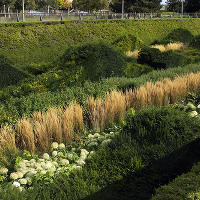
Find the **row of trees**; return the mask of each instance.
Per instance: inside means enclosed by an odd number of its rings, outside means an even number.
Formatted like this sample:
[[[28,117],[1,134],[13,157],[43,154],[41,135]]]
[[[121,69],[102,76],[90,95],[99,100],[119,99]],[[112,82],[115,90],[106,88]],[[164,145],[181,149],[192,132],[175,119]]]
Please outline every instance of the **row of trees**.
[[[45,10],[49,7],[54,8],[52,9],[57,9],[61,8],[64,9],[70,7],[72,7],[72,0],[24,0],[25,5],[25,9],[28,10],[39,10],[43,9]],[[9,8],[16,11],[17,9],[18,11],[22,10],[22,0],[0,0],[0,7],[4,9],[7,8]]]
[[[50,7],[54,9],[65,9],[71,7],[75,9],[86,11],[93,11],[108,8],[115,12],[121,12],[122,6],[122,0],[72,0],[59,0],[24,0],[25,2],[25,6],[26,10],[43,9],[47,9],[47,7]],[[124,11],[128,13],[131,12],[154,12],[160,10],[161,6],[161,4],[160,6],[162,0],[124,0]],[[12,10],[16,10],[20,11],[22,8],[22,0],[0,0],[0,7],[4,8],[7,7],[11,8]],[[185,11],[190,12],[196,12],[200,10],[200,0],[185,0],[184,3]],[[182,0],[166,0],[168,10],[171,11],[180,12],[181,8]]]
[[[200,0],[184,0],[183,3],[184,7],[184,11],[189,13],[192,12],[196,12],[200,11]],[[179,12],[181,11],[182,4],[182,0],[167,0],[167,9],[168,11]]]

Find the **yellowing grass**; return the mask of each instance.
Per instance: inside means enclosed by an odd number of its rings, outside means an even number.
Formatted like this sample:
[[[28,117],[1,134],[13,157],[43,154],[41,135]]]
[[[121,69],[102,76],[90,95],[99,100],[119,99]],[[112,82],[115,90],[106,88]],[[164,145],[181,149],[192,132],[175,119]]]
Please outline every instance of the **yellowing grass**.
[[[179,50],[184,49],[185,46],[184,43],[178,42],[176,43],[170,43],[166,45],[153,45],[152,48],[156,48],[160,50],[162,52],[170,50]]]
[[[112,124],[117,123],[123,118],[124,118],[127,110],[131,107],[138,109],[149,106],[162,106],[175,103],[177,100],[185,98],[189,92],[197,92],[200,88],[200,73],[196,74],[192,73],[185,76],[177,77],[173,80],[167,79],[155,83],[149,82],[139,88],[127,90],[123,93],[119,91],[113,91],[106,94],[104,99],[99,98],[95,100],[93,97],[89,97],[86,102],[85,121],[83,117],[83,110],[81,106],[75,102],[72,102],[69,106],[64,109],[58,108],[53,108],[43,113],[40,112],[34,113],[32,119],[22,119],[18,121],[15,128],[4,128],[0,129],[0,152],[10,151],[16,151],[17,147],[31,151],[29,152],[44,151],[48,149],[52,141],[62,142],[60,141],[71,142],[81,131],[82,133],[86,126],[90,128],[103,130]]]

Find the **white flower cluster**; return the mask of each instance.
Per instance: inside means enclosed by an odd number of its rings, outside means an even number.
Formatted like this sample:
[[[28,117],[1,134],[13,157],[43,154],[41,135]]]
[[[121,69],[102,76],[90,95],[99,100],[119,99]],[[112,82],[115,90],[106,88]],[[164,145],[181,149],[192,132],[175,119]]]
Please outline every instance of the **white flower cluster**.
[[[111,139],[115,134],[111,132],[107,134],[103,133],[101,134],[97,133],[93,134],[89,134],[87,137],[83,138],[83,144],[77,148],[72,148],[67,151],[68,148],[63,143],[59,144],[57,142],[53,142],[51,146],[51,154],[45,153],[43,154],[42,158],[27,160],[23,160],[19,162],[15,165],[16,172],[10,173],[10,178],[12,181],[13,185],[21,190],[30,187],[34,179],[37,179],[38,175],[40,177],[46,176],[45,177],[51,176],[52,177],[57,173],[63,172],[68,173],[73,170],[80,170],[86,162],[86,159],[92,156],[99,145],[106,145],[112,141]],[[7,174],[6,169],[2,168],[0,174]]]
[[[198,113],[200,110],[200,103],[197,107],[190,102],[185,106],[185,110],[190,113],[188,114],[192,117],[198,117],[199,115],[199,113]]]

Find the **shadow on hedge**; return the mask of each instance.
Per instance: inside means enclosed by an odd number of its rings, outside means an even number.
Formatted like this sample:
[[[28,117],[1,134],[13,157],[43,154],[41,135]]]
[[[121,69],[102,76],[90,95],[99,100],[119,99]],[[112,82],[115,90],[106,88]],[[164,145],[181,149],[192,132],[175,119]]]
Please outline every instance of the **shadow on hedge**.
[[[4,56],[2,55],[0,55],[0,89],[4,87],[6,87],[10,85],[15,84],[21,80],[27,77],[27,75],[21,71],[17,69],[13,66],[13,63]]]
[[[133,174],[129,174],[121,180],[114,183],[108,186],[102,190],[83,199],[84,200],[98,200],[102,199],[107,200],[147,200],[151,199],[151,198],[154,193],[156,188],[160,187],[162,185],[167,184],[175,178],[180,175],[189,171],[195,163],[199,161],[200,155],[199,148],[200,150],[200,140],[199,138],[194,141],[188,144],[177,150],[165,157],[159,160],[155,161],[150,165]]]

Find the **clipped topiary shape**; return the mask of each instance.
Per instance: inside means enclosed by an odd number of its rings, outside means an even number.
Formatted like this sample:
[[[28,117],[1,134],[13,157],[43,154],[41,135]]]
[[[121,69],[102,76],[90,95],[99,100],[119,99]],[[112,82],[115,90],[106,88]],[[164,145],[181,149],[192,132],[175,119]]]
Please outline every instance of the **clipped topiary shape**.
[[[59,65],[64,69],[69,71],[69,75],[82,81],[87,80],[95,81],[104,78],[114,76],[123,75],[123,69],[126,64],[126,58],[120,50],[102,41],[94,41],[69,47],[60,59]]]

